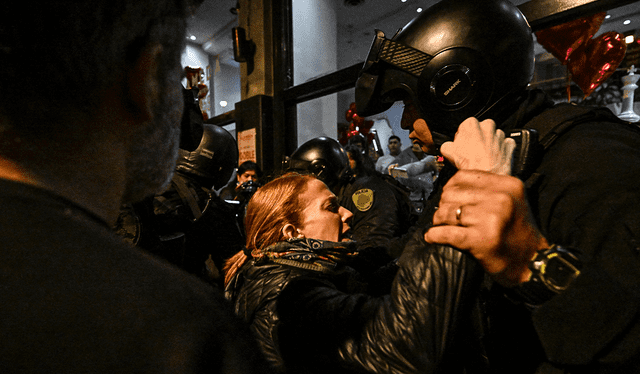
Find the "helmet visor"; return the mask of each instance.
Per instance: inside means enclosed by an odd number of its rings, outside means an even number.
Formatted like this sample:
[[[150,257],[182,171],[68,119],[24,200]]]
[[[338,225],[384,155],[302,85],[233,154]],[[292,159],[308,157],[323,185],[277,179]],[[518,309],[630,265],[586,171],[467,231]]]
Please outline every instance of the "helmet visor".
[[[356,110],[359,115],[364,117],[380,113],[389,109],[394,102],[402,100],[404,95],[416,92],[417,81],[423,70],[431,60],[432,56],[413,48],[386,38],[382,31],[376,29],[376,34],[366,60],[358,78],[355,89]]]

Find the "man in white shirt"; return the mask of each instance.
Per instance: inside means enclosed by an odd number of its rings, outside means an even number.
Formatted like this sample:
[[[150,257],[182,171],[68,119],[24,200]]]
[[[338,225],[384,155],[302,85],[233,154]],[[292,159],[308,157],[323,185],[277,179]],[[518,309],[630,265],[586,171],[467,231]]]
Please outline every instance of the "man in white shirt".
[[[400,153],[402,145],[400,138],[395,135],[389,137],[388,143],[389,155],[386,155],[379,158],[376,163],[376,170],[381,173],[385,174],[389,174],[388,167],[390,165],[396,163],[396,158]]]

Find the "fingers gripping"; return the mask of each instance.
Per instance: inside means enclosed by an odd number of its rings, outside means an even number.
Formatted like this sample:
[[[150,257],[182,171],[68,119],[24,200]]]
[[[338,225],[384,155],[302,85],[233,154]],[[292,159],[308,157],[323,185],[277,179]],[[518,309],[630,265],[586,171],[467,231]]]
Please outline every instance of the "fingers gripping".
[[[444,143],[441,147],[441,153],[455,165],[460,170],[480,170],[505,175],[510,175],[511,171],[511,167],[512,155],[515,148],[515,140],[505,137],[503,130],[496,130],[496,125],[494,121],[489,119],[481,122],[472,117],[461,123],[456,134],[454,141]]]

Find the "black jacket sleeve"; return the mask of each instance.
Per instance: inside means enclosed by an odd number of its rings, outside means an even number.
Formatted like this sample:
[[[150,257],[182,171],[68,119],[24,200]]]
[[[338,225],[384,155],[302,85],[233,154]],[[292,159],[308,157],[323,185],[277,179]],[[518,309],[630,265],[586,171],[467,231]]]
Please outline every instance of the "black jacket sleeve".
[[[539,217],[541,229],[550,242],[579,249],[584,263],[581,274],[567,291],[555,297],[533,312],[533,322],[550,361],[562,365],[595,365],[603,369],[620,369],[634,361],[640,361],[640,262],[640,131],[632,127],[614,123],[587,123],[578,126],[558,139],[545,156],[540,169],[542,177],[534,189],[533,208]],[[626,369],[622,372],[631,372],[636,370]]]

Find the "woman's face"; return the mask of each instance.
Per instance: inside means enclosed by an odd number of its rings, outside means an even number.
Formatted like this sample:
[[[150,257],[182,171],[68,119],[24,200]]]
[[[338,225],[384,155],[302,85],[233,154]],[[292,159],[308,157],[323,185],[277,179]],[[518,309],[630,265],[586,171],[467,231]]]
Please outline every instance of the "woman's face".
[[[302,215],[302,226],[298,228],[298,232],[307,238],[331,241],[336,242],[350,240],[345,234],[349,229],[348,221],[352,218],[353,214],[348,210],[339,205],[336,197],[327,187],[323,182],[314,179],[308,182],[306,191],[300,195],[300,199],[305,206]]]

